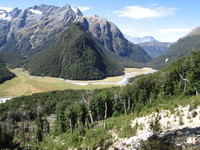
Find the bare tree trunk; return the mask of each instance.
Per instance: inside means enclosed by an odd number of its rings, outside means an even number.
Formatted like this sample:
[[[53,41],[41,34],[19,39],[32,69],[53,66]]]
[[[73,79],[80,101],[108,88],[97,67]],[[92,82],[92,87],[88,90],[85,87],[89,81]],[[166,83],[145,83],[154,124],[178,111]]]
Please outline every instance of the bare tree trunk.
[[[150,106],[152,103],[152,97],[150,97]]]
[[[199,95],[197,87],[195,86],[196,95]]]
[[[70,131],[72,134],[73,130],[71,118],[69,119],[70,125]]]
[[[78,133],[80,136],[81,132],[81,128],[79,119],[77,118],[78,129]]]
[[[92,116],[91,105],[91,101],[93,97],[93,91],[87,91],[86,93],[86,97],[83,97],[84,102],[87,106],[88,111],[90,118],[92,124],[94,121]]]
[[[85,123],[87,130],[89,128],[88,123],[88,118],[85,119]]]
[[[130,101],[130,97],[128,97],[128,111],[130,111],[131,107],[130,109],[131,106]]]
[[[98,123],[100,118],[99,115],[99,110],[97,108],[97,113],[98,117],[97,115],[98,119]]]
[[[124,114],[127,115],[126,106],[126,100],[124,98],[123,102],[124,110]]]
[[[105,101],[105,110],[104,123],[104,128],[106,128],[106,124],[107,114],[107,103]]]
[[[115,106],[117,104],[118,96],[118,94],[116,93],[114,94]]]
[[[91,123],[95,122],[93,120],[92,113],[89,107],[89,114],[91,122]]]
[[[179,75],[184,82],[184,92],[186,90],[187,82],[189,82],[188,79],[184,78],[180,73]]]

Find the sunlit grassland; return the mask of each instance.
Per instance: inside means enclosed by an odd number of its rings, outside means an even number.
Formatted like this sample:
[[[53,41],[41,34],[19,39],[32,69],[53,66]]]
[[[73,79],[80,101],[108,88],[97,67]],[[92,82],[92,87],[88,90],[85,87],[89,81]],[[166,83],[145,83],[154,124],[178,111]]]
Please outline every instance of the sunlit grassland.
[[[45,77],[29,76],[29,72],[25,70],[25,71],[21,68],[17,68],[15,69],[11,69],[11,71],[15,73],[17,77],[2,84],[0,84],[0,97],[10,97],[15,96],[15,97],[23,95],[30,95],[34,93],[44,92],[56,90],[73,89],[91,89],[106,88],[114,86],[120,86],[118,85],[108,84],[88,85],[79,85],[63,82],[65,81],[58,78],[49,77]],[[101,82],[118,82],[124,77],[122,76],[118,76],[114,77],[109,77],[103,80],[83,81],[75,81],[83,83],[86,82],[88,83]],[[148,71],[147,69],[127,68],[126,67],[124,73],[136,72],[138,73],[133,76],[142,74],[146,71]]]
[[[85,86],[77,85],[69,83],[66,83],[62,80],[57,78],[45,77],[28,76],[21,73],[21,70],[23,69],[18,68],[16,69],[11,69],[11,71],[15,73],[18,76],[13,79],[5,82],[6,83],[0,84],[0,97],[8,97],[26,95],[30,95],[34,93],[44,92],[49,91],[57,90],[72,89],[90,89],[105,88],[115,86],[117,85],[89,85]]]

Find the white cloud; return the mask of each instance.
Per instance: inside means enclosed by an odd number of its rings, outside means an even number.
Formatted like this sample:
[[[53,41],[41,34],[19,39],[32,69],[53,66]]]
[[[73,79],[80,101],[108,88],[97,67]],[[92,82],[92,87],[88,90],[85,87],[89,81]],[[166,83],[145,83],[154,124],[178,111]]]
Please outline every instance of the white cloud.
[[[170,28],[166,29],[160,29],[159,28],[158,33],[184,33],[189,32],[193,29],[187,28]]]
[[[14,8],[6,7],[0,7],[0,10],[4,10],[8,12],[12,11],[13,9]]]
[[[87,11],[91,9],[91,7],[83,6],[78,6],[78,9],[82,11],[83,13],[83,11]]]
[[[124,10],[121,10],[113,12],[113,13],[118,14],[119,17],[126,17],[135,19],[140,20],[140,19],[155,18],[163,17],[173,15],[175,13],[176,9],[176,8],[161,7],[155,6],[157,5],[153,6],[152,4],[152,8],[145,7],[141,6],[129,6],[122,9]]]

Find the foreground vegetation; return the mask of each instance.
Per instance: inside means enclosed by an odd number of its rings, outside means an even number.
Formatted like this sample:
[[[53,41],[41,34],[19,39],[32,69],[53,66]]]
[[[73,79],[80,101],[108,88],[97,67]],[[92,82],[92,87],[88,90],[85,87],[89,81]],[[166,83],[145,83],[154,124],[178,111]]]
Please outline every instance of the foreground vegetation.
[[[106,89],[90,90],[76,90],[56,91],[19,97],[0,105],[0,116],[1,126],[0,130],[1,134],[1,148],[19,147],[29,149],[65,149],[70,148],[95,149],[99,147],[102,149],[106,149],[112,142],[112,138],[108,131],[115,129],[121,137],[128,137],[134,135],[135,129],[130,127],[130,121],[135,117],[148,114],[157,109],[171,109],[180,104],[190,104],[192,108],[199,105],[200,75],[200,52],[194,52],[192,56],[183,58],[176,62],[166,69],[150,75],[135,79],[129,84],[123,87],[115,87]]]

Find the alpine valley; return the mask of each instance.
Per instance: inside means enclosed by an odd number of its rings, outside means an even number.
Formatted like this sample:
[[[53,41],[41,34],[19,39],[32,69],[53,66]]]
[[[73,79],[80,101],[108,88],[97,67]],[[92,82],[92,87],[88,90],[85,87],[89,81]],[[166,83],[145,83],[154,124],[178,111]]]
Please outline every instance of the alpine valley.
[[[10,11],[0,7],[0,121],[0,149],[33,150],[37,149],[60,150],[91,150],[130,150],[134,149],[141,150],[183,150],[187,149],[198,150],[200,146],[199,128],[200,120],[200,27],[196,28],[176,42],[160,42],[152,37],[136,38],[124,35],[115,24],[96,15],[92,16],[86,16],[77,8],[67,5],[60,7],[42,4],[24,9],[16,8]],[[108,86],[102,87],[106,79]],[[75,89],[73,83],[79,83]],[[121,80],[114,85],[114,80]],[[157,11],[164,8],[158,7]],[[127,81],[121,84],[123,80]]]
[[[40,70],[35,69],[30,65],[26,66],[32,75],[45,75],[57,77],[62,77],[72,79],[99,79],[104,78],[107,76],[124,74],[115,60],[120,59],[123,67],[132,62],[144,63],[151,60],[150,56],[139,46],[132,43],[125,39],[123,35],[117,26],[103,18],[97,16],[91,17],[84,17],[78,8],[72,8],[68,5],[61,8],[59,7],[44,5],[40,6],[36,6],[23,10],[17,8],[10,12],[4,11],[5,15],[5,18],[1,19],[1,25],[0,29],[1,33],[0,38],[0,52],[16,54],[26,58],[29,63],[33,64],[34,57],[43,53],[44,56],[48,53],[54,54],[49,48],[49,43],[53,43],[54,47],[59,47],[59,51],[54,50],[58,56],[58,52],[63,58],[56,56],[53,58],[49,55],[40,63],[39,57],[37,63],[43,66]],[[70,29],[67,32],[66,29],[76,22],[79,22],[79,27],[84,34],[77,35],[75,34],[70,34]],[[73,75],[75,70],[69,68],[76,68],[74,65],[77,65],[77,69],[80,69],[79,72],[81,75],[83,70],[87,73],[91,74],[92,70],[98,74],[79,77]],[[82,48],[87,49],[90,48],[90,53],[89,51],[83,54],[80,53]],[[84,59],[90,63],[90,58],[93,65],[93,67],[83,62]],[[55,59],[54,63],[58,63],[53,66],[58,69],[51,68],[52,59]],[[73,50],[77,48],[80,41],[76,40],[82,40],[82,46],[79,45],[79,50]],[[61,54],[61,50],[66,51],[67,58]],[[76,33],[77,33],[81,30],[70,28]],[[98,62],[102,62],[103,66],[100,69]],[[114,71],[110,68],[119,68],[119,71]],[[85,65],[86,68],[81,68],[80,64]],[[62,66],[63,61],[65,61],[65,67]],[[54,69],[55,73],[49,71]],[[82,58],[82,62],[79,58],[80,55]],[[119,67],[113,67],[114,64]],[[37,65],[36,68],[41,67]],[[66,36],[63,34],[69,34]],[[61,41],[62,37],[64,41]],[[95,58],[95,60],[91,59]]]

